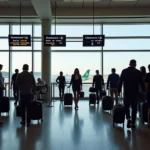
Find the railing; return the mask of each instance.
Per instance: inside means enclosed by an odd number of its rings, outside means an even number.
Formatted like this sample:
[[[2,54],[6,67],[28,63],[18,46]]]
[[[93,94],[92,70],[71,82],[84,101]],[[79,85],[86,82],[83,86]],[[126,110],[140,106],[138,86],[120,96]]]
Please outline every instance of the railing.
[[[51,83],[53,84],[49,85],[49,91],[50,97],[52,100],[56,100],[59,99],[59,91],[58,84],[56,83]],[[89,93],[90,95],[89,89],[92,85],[92,83],[83,83],[82,88],[84,92],[84,98],[82,99],[89,99]],[[9,83],[5,83],[6,90],[4,90],[4,96],[10,97],[10,99],[13,99],[13,89],[10,89],[9,87]],[[65,89],[65,93],[67,92],[69,84],[66,84]],[[70,93],[72,93],[73,95],[72,87],[70,87]],[[109,90],[106,90],[107,95],[110,95]],[[123,92],[121,92],[121,96],[119,97],[123,98]],[[105,90],[106,88],[106,83],[105,85]]]

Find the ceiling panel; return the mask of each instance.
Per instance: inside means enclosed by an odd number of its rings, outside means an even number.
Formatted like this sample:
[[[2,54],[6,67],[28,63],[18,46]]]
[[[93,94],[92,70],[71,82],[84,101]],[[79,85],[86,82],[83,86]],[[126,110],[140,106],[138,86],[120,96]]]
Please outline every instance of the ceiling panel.
[[[57,7],[82,7],[83,3],[78,2],[72,3],[74,2],[64,2],[66,3],[62,2],[57,2]],[[53,6],[55,6],[55,2],[54,1]]]
[[[8,7],[7,3],[5,2],[0,2],[0,7]]]
[[[110,4],[110,7],[132,7],[136,5],[134,4],[138,3],[136,1],[132,2],[113,2],[113,0]]]
[[[7,3],[9,7],[19,7],[20,5],[20,1],[8,1]],[[21,3],[22,7],[32,7],[32,3],[29,1],[22,1]]]
[[[136,7],[145,6],[149,6],[150,8],[150,0],[139,0],[137,4],[136,3]]]
[[[109,3],[110,5],[111,0],[103,0],[99,2],[95,2],[94,5],[96,7],[108,7]],[[93,2],[89,3],[85,2],[84,3],[85,8],[86,6],[91,7],[93,7]]]

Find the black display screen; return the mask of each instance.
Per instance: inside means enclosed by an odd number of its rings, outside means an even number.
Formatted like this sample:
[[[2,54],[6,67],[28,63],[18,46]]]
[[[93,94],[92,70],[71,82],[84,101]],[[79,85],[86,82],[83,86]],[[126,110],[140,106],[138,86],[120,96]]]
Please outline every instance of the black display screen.
[[[89,46],[104,46],[104,40],[105,36],[103,35],[83,35],[83,46],[86,46],[84,47]]]
[[[66,46],[66,35],[44,35],[44,46]]]
[[[31,35],[9,35],[9,46],[31,46]]]

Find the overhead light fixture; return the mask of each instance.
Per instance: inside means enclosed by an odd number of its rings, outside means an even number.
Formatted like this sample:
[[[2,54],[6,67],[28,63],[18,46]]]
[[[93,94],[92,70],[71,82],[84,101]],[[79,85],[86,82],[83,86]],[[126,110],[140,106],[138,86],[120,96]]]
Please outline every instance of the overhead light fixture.
[[[111,0],[114,2],[134,2],[138,0],[136,0]]]

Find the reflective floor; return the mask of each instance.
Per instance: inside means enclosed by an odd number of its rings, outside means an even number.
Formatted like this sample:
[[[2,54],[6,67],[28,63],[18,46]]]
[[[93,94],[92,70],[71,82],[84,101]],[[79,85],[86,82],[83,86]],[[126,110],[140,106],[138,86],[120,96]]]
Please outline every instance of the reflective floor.
[[[46,105],[43,105],[43,116],[44,122],[39,125],[37,121],[33,121],[32,127],[28,128],[21,127],[19,118],[15,116],[15,108],[12,101],[11,104],[11,110],[8,118],[4,113],[1,119],[5,123],[0,129],[0,150],[150,150],[150,131],[137,120],[138,129],[131,130],[127,130],[125,125],[125,129],[122,128],[122,125],[117,125],[114,129],[112,126],[112,115],[108,112],[102,112],[101,105],[94,107],[88,107],[88,101],[81,101],[79,104],[79,110],[75,112],[74,107],[70,108],[64,108],[63,103],[59,101],[54,102],[54,107],[46,107]]]

